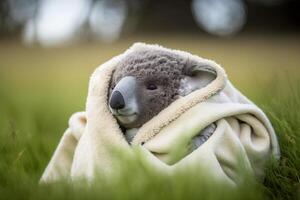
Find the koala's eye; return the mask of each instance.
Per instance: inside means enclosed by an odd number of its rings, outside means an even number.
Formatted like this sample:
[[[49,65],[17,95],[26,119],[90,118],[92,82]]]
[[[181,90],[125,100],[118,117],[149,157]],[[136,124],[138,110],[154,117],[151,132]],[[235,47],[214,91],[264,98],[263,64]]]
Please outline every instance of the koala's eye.
[[[158,87],[154,84],[148,84],[147,87],[148,90],[156,90],[157,88]]]

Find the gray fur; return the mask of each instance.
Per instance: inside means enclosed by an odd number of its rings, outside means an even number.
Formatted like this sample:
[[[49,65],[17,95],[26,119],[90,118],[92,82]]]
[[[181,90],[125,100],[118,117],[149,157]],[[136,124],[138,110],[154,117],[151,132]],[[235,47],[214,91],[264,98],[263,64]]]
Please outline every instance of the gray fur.
[[[111,97],[113,92],[116,91],[122,93],[125,103],[125,107],[117,110],[111,109],[112,113],[116,116],[121,126],[125,127],[130,135],[130,139],[134,136],[130,130],[132,129],[136,130],[173,102],[180,96],[184,96],[199,88],[203,87],[211,82],[216,76],[209,66],[203,66],[183,58],[173,53],[160,50],[140,50],[129,54],[118,63],[112,77],[110,88],[109,97]],[[148,84],[155,84],[158,89],[151,90],[147,89]]]
[[[192,151],[196,149],[208,140],[209,137],[213,134],[217,127],[215,123],[213,123],[203,129],[196,137],[195,136],[193,140],[192,140],[190,148]]]
[[[135,128],[141,126],[178,98],[179,93],[180,81],[184,77],[183,70],[186,61],[174,55],[167,52],[157,51],[141,51],[130,54],[122,60],[120,62],[113,75],[111,84],[112,88],[123,78],[127,76],[132,76],[137,78],[137,90],[139,90],[137,97],[139,100],[140,104],[143,109],[141,109],[138,118],[137,122],[129,126]],[[154,91],[142,90],[150,83],[155,83],[158,87],[158,89]]]

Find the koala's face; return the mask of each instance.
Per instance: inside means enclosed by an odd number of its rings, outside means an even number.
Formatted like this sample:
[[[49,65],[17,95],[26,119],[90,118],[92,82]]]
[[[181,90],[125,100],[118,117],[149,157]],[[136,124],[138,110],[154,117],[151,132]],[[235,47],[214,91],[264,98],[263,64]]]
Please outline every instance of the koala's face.
[[[141,126],[157,114],[175,100],[178,98],[178,90],[180,85],[180,81],[182,77],[181,67],[175,67],[171,65],[162,57],[155,57],[156,60],[149,63],[142,62],[138,64],[134,61],[134,65],[130,62],[116,69],[113,76],[109,98],[109,105],[112,112],[118,120],[120,124],[126,128],[136,128]],[[174,64],[180,65],[180,62],[174,60]]]
[[[199,84],[195,79],[187,79],[187,73],[183,70],[187,62],[179,58],[168,53],[156,52],[141,52],[140,54],[136,54],[123,59],[117,67],[112,78],[109,93],[109,107],[112,113],[123,127],[128,128],[139,128],[166,107],[174,101],[181,95],[183,90],[186,91],[186,88],[190,88],[194,87],[188,83]]]

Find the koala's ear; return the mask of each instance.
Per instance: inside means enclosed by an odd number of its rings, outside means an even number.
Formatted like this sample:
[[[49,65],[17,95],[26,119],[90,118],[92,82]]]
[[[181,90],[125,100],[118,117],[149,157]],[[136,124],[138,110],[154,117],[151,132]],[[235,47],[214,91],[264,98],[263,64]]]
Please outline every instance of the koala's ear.
[[[214,68],[213,68],[207,64],[195,63],[197,64],[189,63],[188,63],[184,71],[184,77],[181,81],[180,85],[179,94],[181,96],[185,96],[194,91],[202,88],[206,86],[214,80],[217,76],[217,74]]]

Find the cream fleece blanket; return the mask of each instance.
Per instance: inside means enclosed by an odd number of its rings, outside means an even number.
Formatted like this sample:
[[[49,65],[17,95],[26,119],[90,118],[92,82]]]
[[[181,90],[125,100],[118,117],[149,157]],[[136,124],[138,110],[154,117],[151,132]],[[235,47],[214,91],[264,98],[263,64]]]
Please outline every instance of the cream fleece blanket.
[[[142,156],[146,163],[164,173],[176,173],[177,170],[192,167],[203,169],[212,176],[229,183],[236,183],[240,172],[238,167],[242,164],[247,171],[258,177],[263,177],[264,171],[264,165],[271,156],[279,157],[279,148],[274,130],[266,116],[261,110],[243,95],[231,84],[222,68],[214,62],[182,51],[168,49],[157,45],[151,45],[136,43],[124,53],[97,67],[90,80],[86,107],[86,111],[73,114],[69,121],[69,127],[65,132],[55,152],[41,178],[41,182],[50,182],[66,178],[73,180],[82,177],[92,180],[98,172],[109,174],[114,170],[112,159],[118,159],[112,151],[114,148],[128,156]],[[170,52],[209,66],[217,72],[217,78],[205,87],[195,91],[184,97],[178,99],[141,127],[133,140],[131,145],[127,143],[115,119],[110,112],[108,106],[108,88],[111,76],[119,60],[127,54],[142,49],[155,49]],[[215,123],[217,127],[212,135],[203,145],[191,152],[187,152],[179,159],[174,157],[174,153],[178,147],[187,149],[190,142],[199,132],[211,123]]]

